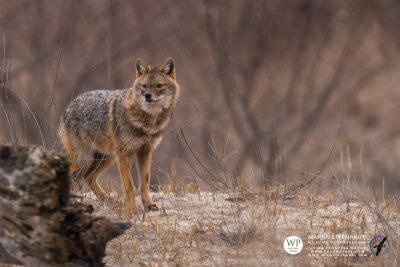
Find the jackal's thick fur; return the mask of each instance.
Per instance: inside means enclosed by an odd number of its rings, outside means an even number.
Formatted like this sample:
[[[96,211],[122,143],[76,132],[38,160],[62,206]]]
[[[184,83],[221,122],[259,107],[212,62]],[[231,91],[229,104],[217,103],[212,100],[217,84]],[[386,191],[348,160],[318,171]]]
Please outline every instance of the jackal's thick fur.
[[[100,90],[92,91],[81,94],[70,103],[62,117],[59,132],[60,138],[64,152],[71,158],[71,174],[81,173],[88,185],[97,197],[102,200],[106,199],[106,194],[97,182],[98,174],[110,167],[116,160],[122,182],[127,209],[129,213],[136,213],[137,209],[135,201],[135,188],[131,174],[131,169],[133,158],[136,154],[136,159],[139,179],[141,183],[140,191],[144,208],[150,210],[158,210],[157,206],[152,201],[149,191],[151,155],[161,140],[162,132],[179,97],[179,87],[175,79],[175,64],[173,58],[168,58],[161,67],[155,67],[147,66],[140,58],[136,62],[136,78],[132,88],[112,91]]]

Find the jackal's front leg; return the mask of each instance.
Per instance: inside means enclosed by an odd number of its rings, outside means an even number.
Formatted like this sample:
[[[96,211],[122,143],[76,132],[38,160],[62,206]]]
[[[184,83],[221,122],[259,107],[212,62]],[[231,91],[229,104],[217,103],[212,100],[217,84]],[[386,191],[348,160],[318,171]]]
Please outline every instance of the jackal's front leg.
[[[145,145],[137,152],[136,158],[137,162],[138,173],[139,179],[141,183],[140,188],[141,196],[143,205],[145,210],[155,211],[159,209],[152,201],[149,190],[150,179],[150,175],[151,159],[152,150],[149,146]]]
[[[133,155],[129,154],[123,154],[125,155],[120,155],[117,159],[117,164],[121,178],[122,183],[124,192],[124,196],[127,209],[129,215],[134,214],[132,213],[137,213],[137,209],[135,199],[135,189],[133,181],[131,174],[131,169],[133,157]]]

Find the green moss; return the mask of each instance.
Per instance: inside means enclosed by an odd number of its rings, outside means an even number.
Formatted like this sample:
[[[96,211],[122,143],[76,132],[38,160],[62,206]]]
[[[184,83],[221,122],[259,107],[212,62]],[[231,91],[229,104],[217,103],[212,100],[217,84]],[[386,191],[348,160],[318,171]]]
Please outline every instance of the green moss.
[[[51,231],[59,231],[61,227],[60,224],[60,223],[64,221],[65,217],[66,216],[64,212],[58,211],[56,212],[55,212],[51,215],[50,220],[52,222],[54,222],[54,224],[49,226]]]
[[[65,215],[62,211],[57,211],[52,214],[49,219],[50,224],[48,226],[47,232],[49,233],[48,240],[47,249],[52,252],[52,255],[58,257],[53,259],[54,261],[59,262],[63,262],[67,261],[69,254],[68,248],[67,247],[67,243],[62,223],[65,219]]]
[[[48,241],[47,248],[52,254],[54,262],[66,262],[68,259],[69,254],[67,246],[65,241],[59,234],[55,233],[49,233],[48,237]]]
[[[70,182],[69,171],[70,163],[67,157],[61,154],[55,154],[49,164],[49,166],[56,171],[56,175],[57,181],[59,188],[57,189],[62,189],[60,193],[68,193],[69,191]]]

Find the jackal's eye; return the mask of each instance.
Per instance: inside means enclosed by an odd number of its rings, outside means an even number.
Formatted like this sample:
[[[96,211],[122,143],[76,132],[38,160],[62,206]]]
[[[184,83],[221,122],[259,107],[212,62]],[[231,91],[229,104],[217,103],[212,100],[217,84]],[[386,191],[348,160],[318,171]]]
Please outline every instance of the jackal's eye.
[[[142,88],[146,88],[148,86],[146,84],[142,84]]]
[[[163,86],[163,84],[157,84],[156,87],[158,88],[162,88]]]

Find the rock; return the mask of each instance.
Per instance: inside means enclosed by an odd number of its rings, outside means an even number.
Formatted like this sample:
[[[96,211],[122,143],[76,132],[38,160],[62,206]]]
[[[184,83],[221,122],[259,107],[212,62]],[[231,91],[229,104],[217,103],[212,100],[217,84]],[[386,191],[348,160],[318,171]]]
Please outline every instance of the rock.
[[[21,264],[29,266],[103,266],[102,260],[107,242],[119,235],[130,227],[130,222],[102,217],[95,217],[91,214],[93,210],[92,206],[74,201],[69,192],[70,181],[69,172],[69,162],[65,156],[37,147],[19,147],[15,148],[5,145],[0,145],[0,262],[12,264]]]

